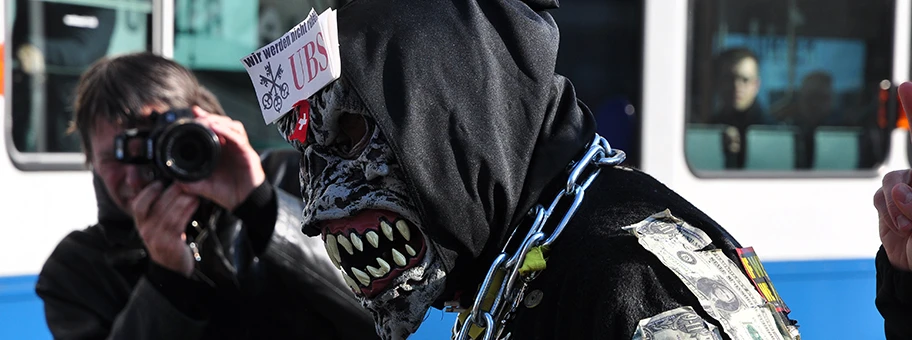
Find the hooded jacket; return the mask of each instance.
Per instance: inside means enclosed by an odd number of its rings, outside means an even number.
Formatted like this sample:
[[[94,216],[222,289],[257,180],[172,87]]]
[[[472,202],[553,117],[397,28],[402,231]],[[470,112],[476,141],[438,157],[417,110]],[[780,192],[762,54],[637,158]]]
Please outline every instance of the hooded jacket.
[[[438,245],[447,270],[447,291],[435,304],[436,308],[457,297],[468,307],[481,280],[513,230],[528,222],[528,213],[535,204],[549,204],[565,183],[571,163],[580,158],[596,132],[595,120],[586,105],[577,99],[571,81],[554,72],[559,44],[559,29],[548,11],[559,7],[556,0],[491,0],[477,1],[431,0],[409,1],[353,0],[338,11],[342,78],[366,107],[396,154],[412,199],[430,240]],[[636,237],[621,229],[666,209],[712,237],[711,249],[720,249],[737,264],[737,241],[704,213],[648,175],[632,169],[606,166],[588,191],[580,209],[550,251],[547,268],[528,288],[541,294],[542,300],[520,306],[514,321],[509,327],[515,339],[630,339],[639,320],[682,306],[693,306],[702,317],[717,325],[679,278],[639,244]]]
[[[489,262],[499,251],[506,234],[523,219],[547,187],[592,138],[596,123],[587,107],[577,100],[571,82],[554,71],[560,34],[553,19],[545,10],[558,6],[554,1],[495,0],[491,1],[395,1],[355,0],[338,11],[342,76],[365,105],[388,139],[405,172],[405,178],[422,220],[432,240],[444,247],[443,257],[452,283],[460,270],[470,269],[469,281],[475,281],[480,272],[461,265],[460,261],[471,258]]]
[[[150,262],[133,222],[114,205],[99,178],[95,177],[99,223],[86,229],[72,232],[59,244],[45,264],[39,276],[36,292],[43,299],[48,326],[55,339],[257,339],[270,338],[369,339],[377,337],[370,317],[359,305],[326,256],[322,243],[299,233],[301,199],[286,192],[297,192],[297,152],[290,158],[285,150],[263,154],[263,165],[268,179],[231,214],[219,210],[207,229],[208,236],[200,239],[202,260],[192,280]]]

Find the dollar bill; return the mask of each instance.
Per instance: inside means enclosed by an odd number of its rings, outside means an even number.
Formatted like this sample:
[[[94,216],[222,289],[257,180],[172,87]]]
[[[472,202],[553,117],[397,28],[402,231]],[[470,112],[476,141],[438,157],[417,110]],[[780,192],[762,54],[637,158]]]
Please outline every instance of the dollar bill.
[[[666,210],[628,228],[630,232],[637,236],[640,244],[656,256],[666,266],[673,271],[699,300],[702,308],[722,325],[722,331],[734,340],[745,339],[793,339],[789,334],[781,331],[769,309],[766,302],[734,263],[719,249],[699,251],[711,243],[711,238],[701,230],[693,227],[674,217]]]
[[[632,339],[634,340],[722,340],[717,327],[707,322],[689,306],[683,306],[654,316],[640,321]]]
[[[648,236],[651,240],[659,242],[669,242],[681,247],[685,250],[698,250],[704,248],[712,243],[711,238],[702,231],[687,224],[684,221],[672,216],[669,210],[655,214],[640,223],[623,228],[631,232],[638,237]]]

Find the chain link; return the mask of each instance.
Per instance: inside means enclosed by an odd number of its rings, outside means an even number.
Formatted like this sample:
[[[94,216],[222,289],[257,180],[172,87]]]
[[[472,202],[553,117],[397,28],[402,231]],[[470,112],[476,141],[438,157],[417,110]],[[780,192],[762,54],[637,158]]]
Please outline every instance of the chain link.
[[[474,325],[485,328],[483,337],[475,340],[493,340],[499,334],[509,317],[516,308],[522,298],[526,284],[537,276],[540,272],[530,272],[521,277],[519,270],[530,250],[535,247],[549,246],[555,242],[582,202],[586,190],[600,173],[600,167],[618,165],[627,158],[622,150],[612,149],[607,140],[596,134],[587,151],[578,163],[572,164],[566,185],[546,209],[540,204],[534,208],[535,218],[518,251],[511,256],[505,251],[498,255],[493,262],[475,297],[469,313],[461,327],[457,318],[454,330],[459,329],[455,340],[468,340],[470,328]],[[571,204],[554,229],[547,237],[543,229],[563,198],[572,199]],[[505,273],[490,310],[486,311],[482,309],[482,304],[497,275],[501,271]],[[585,181],[579,184],[579,179],[587,169],[593,169]],[[521,279],[523,283],[517,287],[517,279]],[[504,301],[509,301],[509,305],[504,305]]]

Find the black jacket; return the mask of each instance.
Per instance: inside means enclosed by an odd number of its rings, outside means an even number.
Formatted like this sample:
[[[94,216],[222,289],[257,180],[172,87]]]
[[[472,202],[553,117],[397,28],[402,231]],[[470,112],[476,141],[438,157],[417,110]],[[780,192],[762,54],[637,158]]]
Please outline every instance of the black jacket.
[[[673,191],[650,176],[637,170],[604,167],[599,176],[588,189],[584,200],[577,212],[551,248],[546,269],[530,284],[528,291],[541,291],[540,303],[532,309],[521,303],[515,320],[511,328],[516,339],[630,339],[640,320],[683,306],[690,306],[706,320],[721,328],[720,324],[706,313],[700,302],[678,277],[655,256],[638,243],[638,238],[622,228],[637,223],[658,212],[668,209],[674,216],[703,231],[713,240],[708,249],[720,249],[735,263],[741,263],[735,250],[741,246],[728,232],[709,217]],[[562,214],[550,217],[557,220]]]
[[[897,339],[912,339],[912,323],[908,322],[912,319],[912,272],[907,272],[895,269],[890,263],[882,245],[877,253],[875,260],[877,274],[876,279],[876,295],[875,304],[884,319],[884,327],[886,339],[892,340]]]
[[[202,261],[192,280],[151,263],[131,222],[113,206],[96,177],[96,192],[99,199],[99,224],[69,234],[55,249],[39,275],[36,291],[43,300],[49,328],[56,339],[261,339],[284,338],[333,339],[368,339],[376,337],[371,317],[360,306],[327,257],[321,240],[303,235],[299,229],[302,200],[271,184],[289,186],[286,176],[297,177],[297,162],[283,151],[264,155],[263,162],[269,179],[231,214],[223,213],[209,227],[209,234],[201,242]],[[274,228],[259,228],[263,223],[273,224]],[[284,188],[296,193],[295,188]]]
[[[716,113],[710,120],[709,124],[722,124],[735,129],[737,136],[733,136],[728,133],[723,134],[723,150],[725,154],[725,167],[728,169],[740,169],[744,168],[746,159],[747,141],[746,131],[749,126],[756,125],[771,124],[771,121],[764,119],[765,115],[759,103],[754,102],[748,109],[742,112],[736,111],[734,109],[722,110]],[[738,147],[732,147],[737,142],[732,138],[737,138]]]

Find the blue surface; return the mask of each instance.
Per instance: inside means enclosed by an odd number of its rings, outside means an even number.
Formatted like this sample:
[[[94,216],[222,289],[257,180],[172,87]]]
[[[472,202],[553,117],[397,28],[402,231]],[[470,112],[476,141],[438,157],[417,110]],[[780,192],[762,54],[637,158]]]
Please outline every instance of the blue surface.
[[[800,330],[804,339],[884,339],[882,319],[874,305],[876,273],[873,258],[854,260],[822,261],[763,262],[775,286],[792,311],[791,317],[799,321]],[[43,320],[43,306],[33,291],[36,276],[19,276],[15,277],[0,277],[0,339],[6,340],[33,339],[52,339]],[[447,339],[456,314],[433,310],[428,313],[425,322],[411,339]]]
[[[876,270],[873,259],[826,261],[763,262],[775,287],[792,311],[790,315],[792,319],[798,320],[803,339],[884,339],[883,321],[874,304],[876,292]]]
[[[53,339],[44,322],[43,306],[40,300],[34,292],[34,286],[38,276],[17,276],[13,277],[0,277],[0,340],[26,340]]]

